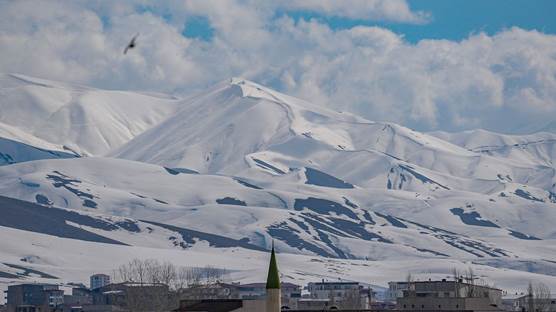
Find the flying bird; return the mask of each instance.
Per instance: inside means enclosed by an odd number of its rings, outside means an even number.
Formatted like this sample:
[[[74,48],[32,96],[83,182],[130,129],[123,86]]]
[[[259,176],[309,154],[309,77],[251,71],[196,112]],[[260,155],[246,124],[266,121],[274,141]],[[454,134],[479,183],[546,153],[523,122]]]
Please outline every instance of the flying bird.
[[[123,55],[127,54],[127,53],[129,49],[133,49],[136,45],[136,40],[139,34],[136,34],[131,40],[127,46],[125,48],[123,53],[125,54]]]

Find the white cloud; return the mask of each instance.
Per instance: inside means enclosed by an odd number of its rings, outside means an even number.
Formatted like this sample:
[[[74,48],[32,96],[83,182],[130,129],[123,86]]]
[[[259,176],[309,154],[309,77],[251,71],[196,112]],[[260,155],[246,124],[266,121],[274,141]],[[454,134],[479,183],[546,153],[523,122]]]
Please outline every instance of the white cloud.
[[[297,10],[302,10],[326,14],[326,15],[343,17],[366,20],[370,19],[375,20],[384,20],[419,24],[426,23],[430,17],[426,12],[412,12],[405,0],[346,0],[342,1],[328,0],[297,0],[295,1],[286,1],[278,2],[278,5],[286,9]]]
[[[166,92],[187,92],[200,89],[233,76],[244,76],[283,91],[336,109],[356,112],[370,119],[393,121],[422,130],[455,130],[479,127],[501,131],[510,131],[516,127],[550,120],[556,111],[556,36],[514,28],[503,31],[495,35],[475,34],[460,42],[444,40],[424,40],[412,45],[386,28],[359,26],[351,29],[333,30],[317,21],[296,21],[286,16],[276,18],[274,12],[278,8],[276,4],[233,0],[212,2],[208,1],[170,1],[161,7],[150,1],[143,1],[139,4],[149,10],[137,10],[137,2],[74,1],[62,4],[58,2],[3,2],[0,6],[0,71],[25,73],[29,75],[108,88],[150,90]],[[379,1],[353,1],[350,5],[338,6],[338,2],[304,2],[280,2],[281,8],[302,9],[357,18],[368,16],[375,18],[387,11],[355,9],[358,5],[374,3],[374,7],[385,6]],[[194,40],[181,36],[183,25],[190,16],[206,16],[215,31],[211,41]],[[124,56],[121,51],[131,36],[140,32],[137,49]],[[400,15],[420,15],[410,11],[404,1],[393,1],[391,7],[401,6]],[[172,18],[164,17],[170,11]]]

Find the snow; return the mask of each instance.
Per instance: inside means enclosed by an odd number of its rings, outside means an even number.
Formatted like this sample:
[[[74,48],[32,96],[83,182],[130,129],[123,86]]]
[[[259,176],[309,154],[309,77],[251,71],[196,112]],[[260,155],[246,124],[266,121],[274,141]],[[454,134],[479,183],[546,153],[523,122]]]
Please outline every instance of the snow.
[[[5,124],[0,122],[0,137],[6,139],[4,140],[10,139],[10,140],[45,150],[58,151],[66,151],[63,147],[38,138],[16,127]]]
[[[422,198],[420,194],[397,190],[331,187],[305,184],[305,177],[286,181],[280,177],[275,181],[250,179],[249,183],[259,188],[248,187],[238,182],[236,178],[219,175],[189,174],[172,174],[160,166],[118,159],[88,157],[63,160],[45,160],[21,163],[0,168],[0,194],[35,202],[39,194],[56,206],[160,222],[241,239],[246,237],[260,246],[269,246],[270,236],[284,230],[296,229],[295,236],[277,237],[284,250],[307,254],[321,254],[311,249],[294,247],[301,242],[309,243],[333,254],[336,247],[345,254],[361,258],[401,259],[409,257],[422,258],[437,254],[463,258],[487,257],[498,248],[509,257],[528,257],[531,250],[543,257],[552,257],[554,250],[542,247],[556,238],[556,233],[551,226],[556,214],[554,204],[531,201],[517,196],[508,198],[457,191],[446,191],[440,196]],[[464,221],[453,212],[456,207],[466,214],[476,214],[480,220],[485,220],[498,226],[480,226]],[[526,241],[510,235],[511,231],[544,239],[541,241]],[[400,218],[407,228],[402,228],[385,219],[383,215]],[[387,244],[364,237],[378,235],[392,242]],[[422,227],[431,226],[455,233],[448,238],[446,233]],[[335,206],[331,212],[324,211],[322,202]],[[322,234],[333,240],[333,244],[322,243]],[[471,242],[483,246],[475,249],[464,247]],[[364,227],[354,226],[363,222]],[[242,204],[230,205],[223,202]],[[296,176],[305,174],[302,170]],[[331,232],[330,226],[337,229]]]
[[[408,271],[422,279],[446,277],[454,266],[464,269],[469,267],[504,289],[522,291],[531,278],[556,287],[556,231],[553,226],[556,214],[555,134],[505,135],[479,130],[456,133],[421,133],[393,123],[371,121],[289,96],[241,78],[225,81],[204,92],[183,99],[157,94],[100,90],[17,75],[0,75],[0,155],[10,155],[11,161],[0,162],[0,195],[40,204],[51,209],[63,208],[112,222],[131,220],[140,230],[121,229],[110,231],[66,220],[67,225],[129,246],[65,238],[0,226],[1,236],[14,238],[0,241],[0,262],[26,265],[68,281],[84,281],[91,270],[108,272],[135,257],[162,259],[189,266],[211,264],[233,270],[231,278],[243,281],[263,281],[268,254],[256,250],[268,248],[273,238],[280,253],[284,278],[298,283],[325,278],[344,278],[385,286],[389,280],[403,279]],[[212,234],[243,242],[243,247],[216,247],[206,239]],[[175,227],[206,238],[187,241]],[[15,269],[0,265],[0,272],[13,273]],[[32,263],[19,261],[23,258],[34,259]],[[0,279],[7,284],[14,279]]]
[[[208,92],[184,101],[181,110],[174,115],[110,153],[112,156],[172,167],[183,167],[203,173],[247,176],[255,178],[265,178],[267,174],[278,175],[289,172],[291,168],[311,167],[332,175],[346,182],[364,187],[385,187],[393,177],[386,173],[393,169],[396,176],[400,177],[399,165],[410,165],[416,172],[451,189],[474,191],[481,189],[500,189],[499,176],[510,176],[513,182],[525,184],[549,191],[554,188],[556,177],[553,167],[547,165],[547,161],[523,162],[520,157],[504,157],[476,152],[430,135],[420,133],[392,123],[373,122],[345,113],[339,113],[274,91],[243,79],[235,78],[229,83],[222,83]],[[415,183],[411,175],[406,174],[407,182],[397,188],[421,192],[438,186]],[[539,177],[532,182],[531,176]]]
[[[437,137],[463,147],[470,150],[486,154],[510,159],[528,164],[542,164],[547,166],[554,167],[554,160],[556,157],[556,134],[547,132],[542,132],[526,135],[514,135],[500,134],[480,129],[457,133],[435,132],[431,134]]]
[[[136,258],[143,259],[155,259],[173,262],[176,266],[203,267],[207,265],[228,269],[232,274],[227,279],[244,283],[265,281],[269,253],[235,248],[222,248],[216,249],[203,246],[193,249],[184,250],[166,249],[132,246],[119,246],[66,239],[0,227],[0,236],[18,239],[0,240],[0,263],[15,263],[54,275],[60,279],[48,279],[32,277],[16,280],[0,279],[0,290],[5,290],[9,284],[20,282],[38,282],[61,283],[76,282],[87,283],[90,274],[102,272],[110,275],[119,266]],[[456,268],[462,271],[471,266],[477,276],[510,293],[526,289],[528,281],[532,280],[545,283],[552,289],[556,289],[556,277],[538,274],[512,269],[499,269],[475,263],[455,260],[409,260],[387,261],[345,260],[280,253],[277,257],[282,280],[302,285],[323,279],[339,279],[364,282],[386,288],[388,281],[403,280],[409,271],[418,280],[450,278],[452,269]],[[40,254],[40,261],[36,263],[22,263],[18,260],[25,256]],[[15,269],[0,264],[0,270],[16,273]]]
[[[64,145],[81,154],[96,155],[101,155],[125,143],[140,133],[166,118],[176,110],[179,102],[175,99],[122,91],[109,91],[61,84],[14,74],[1,74],[0,79],[0,122],[16,127],[25,132],[41,139],[57,145]]]

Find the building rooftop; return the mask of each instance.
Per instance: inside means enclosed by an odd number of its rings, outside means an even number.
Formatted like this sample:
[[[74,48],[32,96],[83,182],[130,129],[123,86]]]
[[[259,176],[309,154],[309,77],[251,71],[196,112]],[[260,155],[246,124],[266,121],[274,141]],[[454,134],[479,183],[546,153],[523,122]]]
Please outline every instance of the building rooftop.
[[[509,300],[522,298],[523,297],[528,295],[524,294],[507,294],[501,297],[503,298],[501,299],[505,300]]]
[[[443,279],[445,280],[439,280],[419,281],[413,281],[409,283],[413,284],[434,284],[451,283],[455,283],[456,281],[451,280],[447,280]],[[475,287],[479,287],[502,291],[502,290],[497,288],[486,285],[482,285],[474,284]],[[401,281],[397,282],[389,282],[389,284],[407,284],[408,282],[406,281]],[[472,284],[461,281],[457,281],[458,284],[465,285],[472,285]]]
[[[322,281],[320,282],[311,282],[311,284],[318,285],[327,285],[331,284],[346,285],[357,285],[361,284],[360,282],[348,281],[326,281],[322,282]]]
[[[43,283],[21,283],[23,284],[8,285],[8,287],[28,286],[37,286],[50,287],[54,287],[58,288],[60,285],[55,284]]]
[[[456,283],[456,281],[450,280],[439,280],[441,281],[436,280],[434,281],[414,281],[410,283],[415,284],[433,284],[452,283]],[[476,287],[488,288],[489,289],[501,291],[503,290],[497,288],[485,285],[482,285],[472,284],[460,281],[457,281],[458,284],[465,285],[472,285]]]
[[[226,285],[231,285],[238,288],[249,287],[258,288],[262,288],[266,287],[266,283],[258,282],[260,283],[256,283],[236,284],[228,284]],[[302,287],[300,286],[292,283],[286,282],[281,282],[280,285],[281,288],[288,287]]]
[[[220,312],[224,312],[233,311],[239,308],[243,307],[243,301],[240,299],[212,299],[210,300],[182,300],[180,303],[180,307],[173,311],[185,311]]]

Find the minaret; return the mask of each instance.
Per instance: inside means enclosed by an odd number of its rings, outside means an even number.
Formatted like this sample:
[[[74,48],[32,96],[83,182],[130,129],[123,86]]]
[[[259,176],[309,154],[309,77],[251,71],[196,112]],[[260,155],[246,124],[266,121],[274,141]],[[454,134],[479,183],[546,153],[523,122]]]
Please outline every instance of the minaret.
[[[274,247],[274,243],[272,243],[271,257],[270,261],[268,274],[266,286],[266,312],[280,312],[281,308],[281,295],[279,274],[276,259]]]

